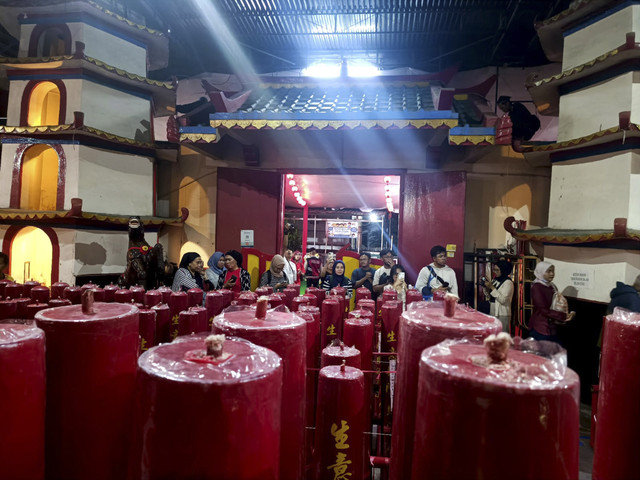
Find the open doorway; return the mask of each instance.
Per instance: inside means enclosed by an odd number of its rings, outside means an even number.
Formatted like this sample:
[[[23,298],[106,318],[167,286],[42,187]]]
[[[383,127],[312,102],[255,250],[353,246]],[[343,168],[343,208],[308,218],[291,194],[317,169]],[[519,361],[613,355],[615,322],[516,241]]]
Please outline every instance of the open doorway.
[[[30,280],[34,280],[39,282],[44,285],[50,286],[52,282],[53,252],[53,247],[51,239],[43,230],[35,227],[24,227],[18,231],[11,243],[10,256],[10,272],[16,282],[21,283]]]

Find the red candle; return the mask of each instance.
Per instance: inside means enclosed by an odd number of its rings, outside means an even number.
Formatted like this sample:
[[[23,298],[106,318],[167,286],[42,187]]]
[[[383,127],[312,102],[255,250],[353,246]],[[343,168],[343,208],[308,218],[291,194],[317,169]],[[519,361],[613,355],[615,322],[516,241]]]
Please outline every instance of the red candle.
[[[550,358],[514,350],[509,351],[506,361],[490,360],[484,346],[463,341],[448,341],[424,350],[421,356],[413,456],[412,478],[434,478],[461,479],[482,478],[500,480],[510,480],[516,477],[523,480],[569,480],[578,478],[579,394],[579,379],[576,373],[566,368],[566,356],[557,343],[525,341],[535,348],[545,349],[551,347],[558,351]]]
[[[289,287],[287,288],[294,288],[296,291],[296,296],[299,296],[300,294],[301,287],[300,284],[295,284],[289,284]]]
[[[335,338],[341,338],[342,316],[340,303],[338,297],[332,296],[322,302],[323,306],[321,311],[322,319],[321,344],[321,348],[325,347]]]
[[[44,286],[36,286],[31,289],[30,293],[30,297],[33,302],[38,303],[47,303],[50,299],[50,291],[48,287]]]
[[[137,303],[144,304],[145,290],[145,288],[139,285],[134,285],[136,286],[131,286],[129,289],[131,293],[132,298],[136,304]]]
[[[134,301],[132,292],[128,289],[118,289],[114,294],[114,302],[123,303],[132,303],[132,301]]]
[[[5,284],[5,299],[11,299],[22,298],[24,291],[23,284],[13,283]]]
[[[208,330],[210,330],[212,326],[213,318],[222,312],[223,304],[223,295],[216,291],[212,291],[207,293],[205,297],[205,308],[207,309],[208,321]]]
[[[7,284],[15,283],[13,281],[6,279],[1,279],[0,282],[0,300],[2,300],[5,296],[5,288]]]
[[[161,292],[162,298],[162,303],[167,304],[169,304],[169,300],[171,295],[173,292],[170,287],[168,287],[163,285],[159,287],[158,287],[157,291]]]
[[[307,291],[303,296],[308,299],[308,305],[316,307],[318,306],[318,297],[315,295],[311,294]]]
[[[94,290],[99,287],[98,285],[91,282],[89,282],[80,286],[83,292],[86,290],[90,289]],[[95,297],[94,295],[94,299],[95,301]]]
[[[375,320],[376,310],[376,302],[373,300],[368,299],[364,299],[362,300],[361,300],[356,304],[359,309],[367,310],[371,312],[374,316],[374,320]]]
[[[156,311],[152,309],[140,309],[138,313],[139,317],[140,353],[142,353],[148,350],[156,344],[155,338],[156,330]]]
[[[361,360],[361,365],[364,370],[372,370],[372,361],[374,330],[373,323],[373,314],[366,310],[355,310],[350,313],[348,318],[344,320],[343,333],[343,340],[346,345],[355,347],[360,352]]]
[[[293,286],[289,286],[284,289],[282,293],[286,296],[285,302],[287,306],[287,307],[291,309],[291,305],[293,298],[297,296],[298,292]]]
[[[313,434],[316,409],[316,397],[317,373],[316,369],[318,364],[320,337],[320,314],[318,308],[305,305],[302,305],[298,311],[297,314],[306,321],[307,343],[306,363],[307,363],[306,387],[305,402],[306,400],[305,413],[306,437],[305,439],[306,451],[306,463],[310,464],[314,438]]]
[[[640,413],[637,408],[640,403],[640,314],[616,308],[613,314],[605,318],[601,361],[593,472],[593,480],[618,480],[636,478],[640,469],[640,458],[638,451],[637,429],[640,425]]]
[[[280,458],[280,480],[297,480],[302,478],[304,434],[305,382],[306,364],[306,322],[295,314],[273,311],[269,311],[265,319],[255,319],[255,309],[247,306],[236,311],[225,312],[214,319],[214,333],[224,333],[228,335],[238,336],[270,349],[277,353],[283,360],[282,428]]]
[[[333,480],[343,478],[351,480],[362,480],[364,476],[364,436],[366,409],[364,394],[364,383],[363,374],[359,369],[347,366],[327,366],[320,370],[318,388],[318,405],[315,438],[315,479],[320,480]]]
[[[171,325],[171,312],[169,306],[163,303],[154,306],[150,308],[156,312],[156,332],[155,336],[157,344],[163,343],[167,343],[171,341],[170,327]]]
[[[244,292],[239,295],[239,296],[237,300],[239,305],[252,305],[256,303],[258,297],[255,293],[251,292]]]
[[[322,311],[322,304],[325,299],[326,295],[326,292],[322,289],[315,287],[308,287],[306,290],[305,294],[311,294],[317,297],[317,307],[318,305]]]
[[[364,287],[361,287],[356,289],[355,294],[355,300],[356,306],[360,300],[367,299],[371,299],[371,292],[368,288]]]
[[[195,332],[207,332],[211,330],[208,324],[208,313],[206,308],[201,306],[197,306],[195,307],[191,307],[191,310],[197,314],[196,328]]]
[[[269,296],[272,292],[273,294],[273,289],[270,287],[262,286],[264,287],[260,287],[256,288],[255,293],[259,296]]]
[[[345,317],[348,303],[345,297],[338,291],[336,291],[338,287],[335,288],[330,291],[330,298],[337,299],[339,303],[340,307],[340,317],[341,319]],[[341,326],[342,322],[340,322],[340,337],[341,335]]]
[[[273,294],[270,294],[268,298],[271,308],[275,308],[281,305],[286,305],[286,296],[277,293]]]
[[[304,296],[297,296],[292,299],[291,304],[291,310],[292,312],[296,312],[299,310],[300,306],[307,305],[309,302],[308,298]]]
[[[13,318],[17,317],[17,303],[11,299],[9,300],[0,300],[0,320],[4,319]]]
[[[36,281],[32,280],[24,282],[23,287],[23,296],[26,298],[30,298],[30,294],[31,290],[35,287],[40,286],[40,283]]]
[[[114,298],[115,292],[120,288],[112,283],[104,287],[104,301],[107,302],[114,302]]]
[[[223,295],[223,310],[230,306],[234,296],[234,294],[231,290],[225,289],[219,289],[221,290],[217,290]]]
[[[409,289],[406,293],[406,305],[408,308],[408,305],[414,302],[422,301],[423,299],[422,293],[416,289]]]
[[[402,303],[397,301],[386,301],[382,307],[382,352],[396,352],[398,343],[399,331],[399,320],[402,313]]]
[[[92,289],[94,297],[95,302],[104,302],[105,300],[105,292],[102,288],[98,287]]]
[[[188,307],[198,306],[202,306],[203,304],[204,293],[202,289],[198,288],[192,288],[187,291],[188,299]]]
[[[346,297],[346,290],[345,288],[340,286],[335,286],[337,287],[332,288],[330,292],[331,295],[335,295],[340,296],[344,298]]]
[[[162,293],[157,290],[150,290],[145,292],[144,297],[144,304],[148,309],[162,302]]]
[[[17,298],[12,300],[16,305],[16,314],[17,318],[22,319],[27,318],[27,307],[31,302],[30,298]]]
[[[169,306],[171,314],[170,331],[170,341],[174,339],[179,335],[180,313],[188,309],[188,297],[186,292],[179,291],[181,292],[172,292],[172,293],[169,299]]]
[[[5,324],[0,326],[0,390],[0,410],[3,414],[0,438],[0,469],[2,478],[14,480],[43,480],[45,471],[44,452],[45,424],[45,337],[43,331],[33,326]]]
[[[68,286],[70,287],[66,287],[63,293],[63,298],[70,300],[74,304],[80,304],[81,300],[82,291],[80,287],[72,286]]]
[[[395,390],[394,402],[390,474],[391,479],[411,479],[412,450],[416,413],[418,370],[420,355],[424,349],[447,339],[469,337],[480,339],[500,332],[502,328],[498,319],[463,306],[458,306],[455,318],[449,318],[444,315],[444,306],[442,302],[416,302],[400,318],[397,373],[395,382],[401,387]]]
[[[72,304],[70,300],[61,298],[53,298],[55,299],[51,299],[48,303],[49,307],[55,307],[71,305]]]
[[[46,303],[30,303],[25,306],[25,312],[24,319],[34,319],[36,313],[40,311],[51,307]]]
[[[177,329],[177,336],[189,335],[189,334],[198,332],[199,315],[195,312],[190,309],[188,310],[184,310],[179,313],[179,321]]]
[[[361,363],[360,352],[354,347],[346,346],[341,340],[334,340],[331,345],[324,348],[321,355],[321,368],[330,365],[342,365],[343,361],[344,361],[346,365],[356,368],[361,368]]]
[[[221,479],[248,480],[277,480],[282,477],[278,474],[282,391],[282,362],[274,352],[239,338],[227,338],[224,342],[221,361],[207,355],[201,338],[189,339],[155,347],[140,357],[137,418],[139,441],[135,455],[135,478],[216,480]]]
[[[456,295],[450,293],[446,293],[444,297],[444,315],[448,317],[453,317],[455,313],[456,306],[459,299]]]
[[[46,345],[47,394],[46,403],[46,474],[48,479],[82,480],[119,479],[125,478],[135,381],[138,346],[138,309],[132,305],[113,303],[95,303],[93,307],[76,305],[43,310],[36,314],[37,325],[46,332]]]

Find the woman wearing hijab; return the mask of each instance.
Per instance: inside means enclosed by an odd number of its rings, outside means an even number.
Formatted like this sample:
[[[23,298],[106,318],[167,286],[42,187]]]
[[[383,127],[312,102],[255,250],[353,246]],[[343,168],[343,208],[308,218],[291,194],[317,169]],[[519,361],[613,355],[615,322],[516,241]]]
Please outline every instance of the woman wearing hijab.
[[[299,251],[295,251],[293,257],[293,261],[296,267],[297,276],[296,283],[300,283],[303,274],[305,270],[304,269],[304,259],[302,253]]]
[[[192,288],[199,288],[203,290],[210,290],[212,286],[209,281],[204,279],[204,263],[198,253],[194,252],[188,252],[183,255],[178,269],[174,277],[173,283],[171,288],[174,292],[187,291]]]
[[[215,252],[208,260],[208,268],[205,273],[206,275],[206,279],[210,281],[212,285],[217,286],[218,284],[219,277],[224,271],[224,252]]]
[[[326,276],[322,284],[322,288],[328,292],[333,288],[340,286],[346,289],[346,298],[350,300],[352,293],[353,287],[350,279],[344,275],[345,271],[345,263],[341,260],[336,260],[333,264],[333,272]]]
[[[575,312],[566,313],[551,309],[553,298],[557,288],[553,282],[555,274],[555,268],[551,263],[542,261],[538,263],[534,271],[536,279],[531,287],[531,298],[533,306],[533,313],[529,322],[529,329],[531,337],[537,340],[548,340],[558,342],[556,322],[562,323],[570,321],[575,315]]]
[[[224,275],[219,275],[218,288],[223,288],[238,292],[243,291],[250,291],[251,287],[251,278],[249,272],[242,268],[243,257],[241,253],[235,250],[231,250],[225,253],[224,258],[226,271]]]
[[[513,282],[509,276],[512,271],[513,265],[509,262],[504,260],[500,260],[492,266],[493,277],[493,281],[485,280],[484,285],[485,294],[489,297],[490,305],[490,314],[499,319],[502,324],[502,331],[509,333],[511,322],[511,307],[514,290],[514,286]]]
[[[260,280],[260,286],[269,286],[273,287],[274,291],[281,291],[288,286],[289,280],[284,271],[286,261],[281,255],[274,255],[271,261],[270,269],[263,273]]]

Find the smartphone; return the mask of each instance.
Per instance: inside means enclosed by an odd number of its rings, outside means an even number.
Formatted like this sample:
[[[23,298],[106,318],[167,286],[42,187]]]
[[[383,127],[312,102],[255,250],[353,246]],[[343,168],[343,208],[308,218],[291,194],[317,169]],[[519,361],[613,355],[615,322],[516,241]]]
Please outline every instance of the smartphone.
[[[480,280],[481,280],[481,284],[482,282],[483,284],[487,282],[487,278],[484,276],[482,276]]]
[[[404,281],[405,279],[405,272],[399,272],[398,275],[398,279]]]

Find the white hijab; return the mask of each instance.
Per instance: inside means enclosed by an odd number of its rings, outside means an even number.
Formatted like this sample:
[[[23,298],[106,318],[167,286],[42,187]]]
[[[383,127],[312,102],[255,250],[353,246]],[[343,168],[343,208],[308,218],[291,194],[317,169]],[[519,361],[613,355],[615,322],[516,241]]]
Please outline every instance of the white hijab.
[[[552,285],[550,284],[552,283],[544,279],[544,275],[549,268],[553,266],[551,263],[544,261],[538,263],[534,271],[534,276],[535,274],[536,279],[533,283],[541,283],[546,286]]]

